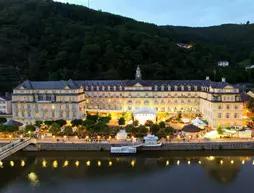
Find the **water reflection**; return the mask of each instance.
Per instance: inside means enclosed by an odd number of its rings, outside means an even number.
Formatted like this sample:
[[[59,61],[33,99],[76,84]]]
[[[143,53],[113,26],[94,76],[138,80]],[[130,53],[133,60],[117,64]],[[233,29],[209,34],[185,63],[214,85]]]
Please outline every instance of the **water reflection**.
[[[110,179],[117,181],[121,177],[125,179],[142,178],[150,175],[152,176],[156,174],[158,179],[164,179],[164,176],[174,177],[177,179],[182,172],[192,180],[192,176],[197,172],[200,178],[206,179],[208,183],[216,182],[219,184],[229,185],[234,183],[239,177],[240,172],[254,168],[254,162],[253,155],[248,152],[244,155],[243,153],[234,155],[229,153],[221,154],[217,154],[213,152],[213,156],[206,153],[197,155],[188,153],[170,153],[142,154],[130,157],[120,157],[111,156],[106,153],[69,153],[71,154],[55,153],[38,154],[32,153],[20,153],[0,162],[0,193],[8,185],[13,183],[15,185],[17,178],[19,183],[23,183],[28,186],[30,185],[39,189],[42,184],[49,184],[49,182],[56,180],[60,183],[65,183],[65,181],[80,180],[95,181],[97,182]]]

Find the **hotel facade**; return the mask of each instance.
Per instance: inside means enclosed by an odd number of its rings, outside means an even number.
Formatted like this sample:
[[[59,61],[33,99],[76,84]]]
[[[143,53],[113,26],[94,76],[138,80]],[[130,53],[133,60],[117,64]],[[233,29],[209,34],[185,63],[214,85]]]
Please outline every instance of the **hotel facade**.
[[[92,80],[76,81],[72,80],[64,81],[25,81],[19,85],[13,90],[12,103],[13,118],[24,123],[31,123],[37,120],[53,120],[62,119],[69,120],[85,118],[86,113],[96,113],[113,114],[121,116],[124,113],[132,114],[133,117],[141,121],[150,120],[156,121],[159,114],[163,114],[168,118],[174,116],[180,112],[184,115],[202,115],[208,122],[211,127],[215,128],[219,126],[242,126],[243,106],[239,88],[229,84],[223,78],[221,82],[212,82],[207,76],[206,80],[143,80],[139,66],[136,71],[136,75],[135,80]]]

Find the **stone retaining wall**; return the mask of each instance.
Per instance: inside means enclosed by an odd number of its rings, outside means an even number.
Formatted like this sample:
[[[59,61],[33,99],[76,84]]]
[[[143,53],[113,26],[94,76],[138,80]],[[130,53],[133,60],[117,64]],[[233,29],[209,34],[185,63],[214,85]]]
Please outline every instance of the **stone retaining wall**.
[[[187,143],[168,143],[164,144],[160,147],[138,147],[138,151],[185,151],[208,150],[254,150],[254,142],[219,142],[191,143],[185,142]],[[35,144],[32,144],[23,149],[25,151],[109,151],[111,146],[119,146],[119,144],[96,143],[82,143],[84,144],[78,143],[39,143]],[[6,143],[0,143],[0,147],[4,145]],[[123,144],[121,145],[125,145],[127,144]]]

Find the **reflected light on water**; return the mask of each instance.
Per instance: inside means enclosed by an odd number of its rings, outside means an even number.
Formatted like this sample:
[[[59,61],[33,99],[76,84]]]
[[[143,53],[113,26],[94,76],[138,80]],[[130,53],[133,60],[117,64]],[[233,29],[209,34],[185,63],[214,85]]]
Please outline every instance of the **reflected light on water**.
[[[56,159],[54,162],[53,160],[53,165],[52,163],[53,168],[57,168],[58,167],[58,163]]]
[[[169,161],[167,159],[166,164],[167,167],[169,165]]]
[[[177,160],[177,165],[180,165],[180,160]]]
[[[10,166],[13,167],[14,167],[15,164],[14,161],[10,161]]]
[[[47,167],[47,162],[48,161],[44,160],[42,162],[42,167],[45,168]]]
[[[76,167],[79,167],[80,163],[79,161],[76,161],[75,164]]]
[[[39,179],[36,173],[34,172],[30,172],[28,175],[28,179],[31,183],[33,185],[37,185],[39,183]]]
[[[86,166],[90,166],[91,164],[90,160],[89,162],[88,160],[86,163]]]
[[[201,166],[202,163],[199,159],[198,164],[200,164]]]
[[[67,159],[65,162],[64,160],[63,167],[68,167],[69,163],[69,161]]]
[[[212,161],[216,158],[214,156],[210,156],[206,158],[208,161]]]
[[[21,160],[21,167],[24,167],[25,165],[25,161],[23,160]]]
[[[132,160],[131,162],[131,166],[134,167],[135,167],[135,162],[136,164],[135,160]]]
[[[187,163],[188,163],[189,166],[191,163],[190,159]]]

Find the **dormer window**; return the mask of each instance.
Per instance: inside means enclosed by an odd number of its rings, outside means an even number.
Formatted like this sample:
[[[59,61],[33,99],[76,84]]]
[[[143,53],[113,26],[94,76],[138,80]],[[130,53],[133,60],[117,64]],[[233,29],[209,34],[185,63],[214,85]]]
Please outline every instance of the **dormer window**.
[[[164,85],[161,86],[161,91],[164,91]]]
[[[184,90],[184,86],[182,84],[181,89],[183,92]]]
[[[105,89],[105,87],[103,85],[102,88],[103,92]]]
[[[172,90],[171,89],[171,86],[169,84],[168,86],[168,91]]]
[[[96,87],[97,91],[99,91],[99,86]]]
[[[177,91],[178,89],[178,87],[176,86],[174,86],[174,90]]]
[[[92,85],[91,88],[92,92],[94,89],[94,87]]]
[[[116,86],[113,87],[114,91],[116,91]]]
[[[108,91],[110,91],[110,86],[108,86]]]
[[[188,85],[188,91],[191,91],[191,86]]]
[[[155,91],[159,90],[158,89],[158,86],[156,84],[154,87]]]

